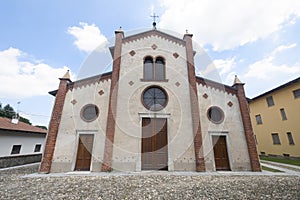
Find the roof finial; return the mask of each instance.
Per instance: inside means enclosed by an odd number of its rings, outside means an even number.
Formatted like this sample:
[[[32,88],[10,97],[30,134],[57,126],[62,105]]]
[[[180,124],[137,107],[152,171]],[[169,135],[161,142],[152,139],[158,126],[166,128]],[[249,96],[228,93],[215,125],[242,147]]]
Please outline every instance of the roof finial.
[[[61,78],[64,79],[69,79],[70,81],[70,74],[68,69],[67,71],[63,77]]]
[[[156,29],[156,18],[159,18],[159,16],[154,13],[152,14],[154,15],[149,16],[153,18],[153,28]]]
[[[239,84],[243,84],[239,79],[237,76],[236,74],[234,80],[233,85]]]

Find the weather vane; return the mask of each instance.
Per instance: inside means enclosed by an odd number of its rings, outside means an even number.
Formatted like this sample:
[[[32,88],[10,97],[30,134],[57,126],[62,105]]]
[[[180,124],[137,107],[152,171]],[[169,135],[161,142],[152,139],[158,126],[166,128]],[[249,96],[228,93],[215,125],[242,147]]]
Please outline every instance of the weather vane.
[[[153,28],[156,29],[156,18],[159,18],[159,16],[154,13],[152,14],[154,15],[149,16],[153,18]]]

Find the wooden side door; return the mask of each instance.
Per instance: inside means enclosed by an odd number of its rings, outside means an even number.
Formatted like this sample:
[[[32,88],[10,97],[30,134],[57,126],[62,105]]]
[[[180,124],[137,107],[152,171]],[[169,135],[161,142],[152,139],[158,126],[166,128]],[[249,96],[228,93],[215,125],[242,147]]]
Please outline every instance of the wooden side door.
[[[89,171],[90,169],[92,153],[93,145],[94,135],[90,134],[83,134],[79,136],[79,140],[77,154],[75,169],[75,170],[82,171]]]
[[[227,149],[226,140],[226,136],[213,136],[212,139],[213,139],[213,143],[214,147],[213,146],[214,153],[214,157],[216,170],[230,170],[228,154]]]
[[[163,118],[143,118],[142,121],[142,170],[167,170],[168,162],[168,157],[167,134],[167,120]]]
[[[154,164],[154,169],[161,170],[167,170],[168,162],[168,153],[167,134],[167,120],[164,118],[157,118],[159,119],[155,119],[155,125],[154,130],[155,138],[154,136],[155,142],[155,144],[153,148],[154,158],[155,166]]]

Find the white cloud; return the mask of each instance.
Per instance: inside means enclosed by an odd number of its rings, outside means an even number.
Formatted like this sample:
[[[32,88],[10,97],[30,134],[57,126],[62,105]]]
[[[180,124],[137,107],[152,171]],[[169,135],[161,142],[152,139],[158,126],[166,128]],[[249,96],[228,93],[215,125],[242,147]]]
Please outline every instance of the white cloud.
[[[0,51],[0,94],[1,98],[15,98],[19,99],[31,97],[33,96],[48,95],[48,92],[57,88],[59,83],[58,78],[64,75],[69,68],[65,66],[60,68],[54,68],[44,63],[37,61],[33,61],[28,59],[30,56],[18,49],[10,47],[10,48],[6,50]],[[73,79],[73,74],[71,78]]]
[[[258,61],[250,65],[249,68],[248,72],[245,74],[245,78],[253,78],[263,80],[268,80],[280,78],[281,80],[284,75],[288,75],[300,73],[300,65],[299,63],[294,65],[289,66],[285,64],[274,64],[274,58],[275,60],[277,54],[286,50],[296,47],[296,44],[292,44],[290,45],[282,45],[276,48],[267,56],[261,60]]]
[[[89,24],[82,22],[79,23],[80,26],[73,26],[68,28],[68,33],[74,36],[77,39],[73,42],[79,50],[89,53],[96,49],[100,51],[103,51],[106,46],[108,42],[107,38],[103,35],[98,27],[94,24],[89,25]]]
[[[184,1],[178,0],[161,0],[161,5],[166,11],[161,15],[159,25],[163,28],[174,30],[183,33],[185,29],[189,29],[190,32],[195,34],[195,39],[203,44],[211,44],[215,50],[220,50],[231,49],[266,37],[282,28],[284,23],[293,23],[296,17],[300,17],[300,0],[278,0],[274,1],[264,0],[255,1],[251,0],[229,0],[225,1],[213,0],[203,0],[199,1],[193,0],[188,0]]]
[[[289,49],[296,47],[298,45],[295,43],[288,45],[281,45],[276,48],[271,54],[273,56],[277,55],[276,54]]]
[[[230,59],[217,59],[213,61],[214,64],[219,71],[221,75],[223,75],[231,71],[236,64],[235,59],[234,57]]]
[[[198,75],[203,76],[210,79],[214,79],[216,81],[223,82],[226,84],[230,84],[232,83],[235,72],[233,71],[236,66],[236,60],[234,56],[233,58],[223,59],[217,59],[213,61],[202,70],[201,69],[198,73]],[[221,80],[222,78],[223,80],[223,81]]]

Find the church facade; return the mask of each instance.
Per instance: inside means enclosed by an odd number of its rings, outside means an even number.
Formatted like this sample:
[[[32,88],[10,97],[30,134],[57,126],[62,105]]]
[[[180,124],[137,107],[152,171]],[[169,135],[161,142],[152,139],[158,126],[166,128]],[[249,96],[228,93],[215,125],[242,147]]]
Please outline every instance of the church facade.
[[[233,86],[229,86],[206,79],[195,75],[194,56],[192,34],[187,33],[181,39],[156,29],[125,37],[123,30],[115,31],[115,44],[110,48],[113,60],[112,71],[95,76],[72,82],[68,74],[61,78],[58,90],[50,93],[56,97],[50,123],[43,157],[40,168],[41,173],[80,171],[131,171],[154,170],[183,171],[213,171],[220,170],[243,171],[257,171],[261,170],[244,90],[243,84],[236,78]]]

